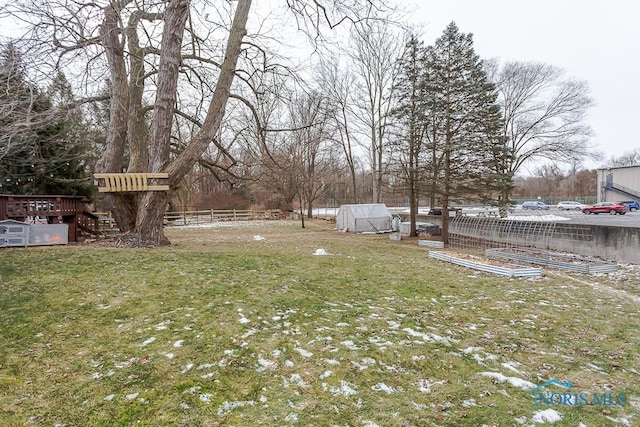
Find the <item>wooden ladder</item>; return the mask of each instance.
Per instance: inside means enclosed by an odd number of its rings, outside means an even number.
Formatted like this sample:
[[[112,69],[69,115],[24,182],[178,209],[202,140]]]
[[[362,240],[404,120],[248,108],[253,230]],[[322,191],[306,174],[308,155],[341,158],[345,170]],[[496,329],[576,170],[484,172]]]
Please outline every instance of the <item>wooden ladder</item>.
[[[169,191],[169,184],[151,184],[149,180],[168,180],[169,176],[168,173],[97,173],[93,175],[97,180],[98,192],[124,192],[147,191]]]

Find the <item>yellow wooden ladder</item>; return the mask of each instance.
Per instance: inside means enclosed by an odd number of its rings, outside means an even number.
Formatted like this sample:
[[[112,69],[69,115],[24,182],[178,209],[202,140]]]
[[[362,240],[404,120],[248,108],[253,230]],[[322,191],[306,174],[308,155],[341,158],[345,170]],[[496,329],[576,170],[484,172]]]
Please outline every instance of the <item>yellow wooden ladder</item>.
[[[98,192],[124,192],[147,191],[169,191],[169,184],[150,184],[149,179],[158,179],[167,180],[169,177],[168,173],[98,173],[93,175],[97,179]]]

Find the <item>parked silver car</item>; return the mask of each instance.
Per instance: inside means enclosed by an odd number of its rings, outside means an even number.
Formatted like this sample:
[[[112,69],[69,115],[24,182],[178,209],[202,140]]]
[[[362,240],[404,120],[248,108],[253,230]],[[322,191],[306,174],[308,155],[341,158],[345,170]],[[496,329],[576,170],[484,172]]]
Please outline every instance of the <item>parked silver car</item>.
[[[581,209],[586,206],[585,205],[579,202],[575,201],[562,201],[557,204],[557,208],[560,210],[572,210],[581,211]]]

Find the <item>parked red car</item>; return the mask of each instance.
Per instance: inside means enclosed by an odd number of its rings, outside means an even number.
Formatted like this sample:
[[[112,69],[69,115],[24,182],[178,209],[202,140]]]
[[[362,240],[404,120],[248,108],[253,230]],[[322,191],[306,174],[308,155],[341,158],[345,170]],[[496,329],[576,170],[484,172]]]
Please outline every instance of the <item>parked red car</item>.
[[[622,204],[611,202],[602,202],[589,206],[583,207],[581,211],[585,214],[589,214],[608,213],[612,215],[618,214],[623,215],[630,209],[627,206]]]

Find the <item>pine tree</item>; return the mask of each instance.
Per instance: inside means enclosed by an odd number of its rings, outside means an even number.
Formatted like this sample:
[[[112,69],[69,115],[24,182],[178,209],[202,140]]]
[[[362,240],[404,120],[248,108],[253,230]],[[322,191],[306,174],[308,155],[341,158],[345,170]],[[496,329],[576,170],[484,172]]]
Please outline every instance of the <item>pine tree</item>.
[[[0,193],[15,194],[34,194],[79,195],[90,197],[93,190],[87,172],[88,145],[81,111],[69,112],[61,106],[72,101],[73,94],[64,74],[60,73],[54,77],[49,91],[45,93],[36,85],[29,82],[25,65],[20,54],[12,44],[7,44],[0,53]]]
[[[489,80],[479,56],[474,52],[472,34],[461,34],[454,22],[448,25],[443,34],[427,51],[427,67],[430,71],[426,90],[431,94],[428,112],[440,125],[435,132],[434,147],[442,156],[442,167],[438,181],[441,183],[437,190],[442,199],[443,225],[443,240],[448,243],[448,209],[452,198],[458,196],[469,198],[489,198],[506,183],[494,155],[503,146],[500,134],[502,119],[500,108],[496,102],[497,94],[494,86]]]
[[[411,36],[407,42],[403,54],[398,61],[398,78],[393,92],[396,99],[396,108],[392,111],[397,135],[393,147],[398,166],[397,171],[399,177],[405,184],[409,200],[410,216],[410,236],[416,236],[416,217],[418,210],[420,189],[424,180],[421,171],[424,167],[424,150],[425,134],[427,130],[428,120],[425,114],[426,110],[427,94],[425,90],[426,79],[425,58],[425,48],[422,42],[418,41],[415,36]]]

